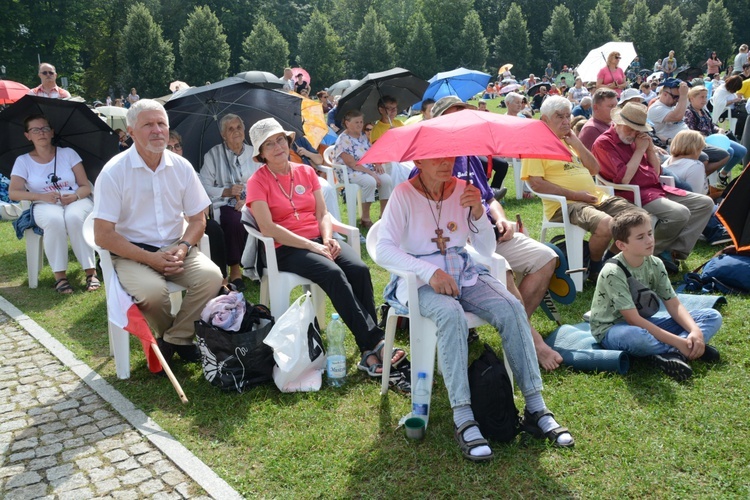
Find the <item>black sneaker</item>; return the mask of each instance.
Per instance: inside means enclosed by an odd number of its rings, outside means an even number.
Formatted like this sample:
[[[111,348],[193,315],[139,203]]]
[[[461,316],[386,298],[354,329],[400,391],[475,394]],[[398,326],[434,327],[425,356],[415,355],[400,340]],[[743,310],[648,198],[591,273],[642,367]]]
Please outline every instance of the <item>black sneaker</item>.
[[[718,350],[714,347],[709,345],[705,345],[704,354],[698,359],[704,362],[711,363],[715,363],[720,361],[720,354]]]
[[[732,242],[731,236],[724,229],[716,236],[708,240],[707,240],[710,245],[715,246],[727,244]]]
[[[681,354],[677,353],[664,353],[666,354],[654,355],[650,357],[653,364],[662,370],[667,375],[678,381],[684,381],[691,377],[693,372],[692,369]]]
[[[167,363],[171,364],[171,360],[176,352],[183,361],[191,363],[201,361],[201,356],[200,351],[195,344],[185,345],[177,345],[166,341],[162,338],[157,339],[157,344],[161,352]]]
[[[506,187],[502,187],[500,188],[491,188],[493,193],[493,197],[499,202],[506,196],[507,192],[507,188]]]
[[[468,344],[471,344],[478,340],[479,340],[479,335],[476,329],[477,328],[470,328],[468,332],[468,335],[467,340]]]

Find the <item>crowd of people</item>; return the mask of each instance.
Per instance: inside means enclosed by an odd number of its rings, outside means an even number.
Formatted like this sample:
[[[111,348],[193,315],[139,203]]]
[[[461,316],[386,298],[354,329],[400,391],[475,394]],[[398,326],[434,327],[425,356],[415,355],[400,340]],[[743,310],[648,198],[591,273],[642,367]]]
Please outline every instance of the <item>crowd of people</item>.
[[[10,198],[32,201],[37,225],[45,229],[44,248],[55,275],[55,289],[64,295],[74,291],[67,279],[67,238],[86,275],[86,291],[99,289],[93,250],[81,237],[82,220],[93,213],[96,244],[111,252],[119,280],[143,311],[168,362],[175,354],[189,362],[200,360],[192,324],[223,285],[245,290],[241,258],[247,241],[242,212],[255,220],[261,233],[274,239],[279,270],[303,275],[321,286],[353,335],[361,355],[358,370],[379,379],[387,355],[399,376],[390,379],[395,389],[410,393],[408,358],[402,347],[384,353],[384,331],[379,325],[370,270],[348,245],[341,245],[331,227],[339,212],[337,191],[313,167],[324,163],[320,150],[271,118],[248,124],[231,112],[219,118],[221,142],[210,148],[198,166],[182,157],[182,137],[170,128],[168,114],[159,102],[139,97],[134,87],[127,98],[127,132],[120,133],[121,152],[110,160],[96,179],[94,197],[79,156],[72,150],[53,145],[54,131],[44,115],[29,115],[24,126],[34,151],[18,158],[11,174]],[[587,275],[596,288],[591,317],[592,335],[605,347],[649,358],[668,375],[680,381],[692,375],[691,360],[716,361],[720,353],[707,343],[721,327],[721,316],[714,310],[686,311],[667,278],[692,251],[701,234],[713,245],[730,241],[715,214],[714,195],[730,182],[733,167],[747,162],[743,128],[736,128],[727,148],[712,147],[710,137],[726,132],[715,124],[726,107],[739,117],[750,88],[750,65],[745,44],[739,52],[740,74],[721,79],[722,62],[713,54],[706,63],[708,76],[687,82],[675,78],[677,63],[673,50],[659,64],[660,77],[630,79],[619,64],[620,53],[610,52],[595,81],[585,82],[574,74],[572,87],[563,82],[541,86],[532,97],[522,91],[555,78],[550,64],[539,82],[532,73],[517,91],[503,93],[508,115],[533,120],[536,113],[571,156],[571,160],[523,159],[520,177],[535,193],[561,195],[567,199],[567,219],[590,234]],[[371,203],[380,201],[381,225],[377,247],[380,265],[417,274],[420,304],[406,304],[404,280],[393,278],[384,297],[395,304],[415,306],[438,326],[438,356],[453,413],[455,437],[466,460],[485,461],[494,455],[473,415],[467,374],[469,333],[464,312],[476,313],[499,332],[515,378],[526,402],[521,428],[560,447],[574,446],[572,433],[558,423],[543,401],[540,369],[558,369],[563,359],[530,324],[530,317],[540,304],[558,265],[557,253],[519,231],[502,209],[502,181],[507,169],[479,156],[418,158],[412,163],[360,164],[362,157],[389,129],[478,108],[454,96],[423,101],[419,117],[401,120],[398,100],[383,94],[377,104],[379,119],[368,123],[360,110],[348,110],[337,123],[337,102],[324,89],[316,94],[336,135],[332,157],[361,189],[363,231],[372,227]],[[669,319],[654,319],[640,315],[627,283],[632,274],[665,303]],[[468,242],[482,255],[501,254],[507,261],[507,287],[474,263],[464,248]],[[51,98],[67,97],[55,83],[55,67],[45,62],[39,69],[41,85],[31,92]],[[288,69],[283,76],[286,91],[310,95],[310,81]],[[179,312],[173,317],[165,281],[177,282],[188,290]],[[545,198],[541,207],[547,220],[563,221],[562,206]],[[210,236],[211,260],[195,248],[204,233]],[[495,103],[499,84],[478,103],[482,112]],[[597,179],[616,184],[614,196],[597,183]],[[631,191],[623,183],[640,187],[639,207]],[[713,112],[706,109],[712,94]]]

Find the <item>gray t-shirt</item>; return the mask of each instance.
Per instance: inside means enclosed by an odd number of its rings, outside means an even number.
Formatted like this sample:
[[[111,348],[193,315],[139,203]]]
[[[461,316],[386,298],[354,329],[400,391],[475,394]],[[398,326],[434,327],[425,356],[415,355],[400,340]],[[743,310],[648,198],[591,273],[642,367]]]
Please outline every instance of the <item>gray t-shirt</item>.
[[[681,130],[688,130],[688,127],[682,118],[678,121],[674,122],[665,122],[664,119],[674,108],[666,105],[657,99],[648,109],[647,118],[653,124],[656,135],[663,141],[672,140]]]

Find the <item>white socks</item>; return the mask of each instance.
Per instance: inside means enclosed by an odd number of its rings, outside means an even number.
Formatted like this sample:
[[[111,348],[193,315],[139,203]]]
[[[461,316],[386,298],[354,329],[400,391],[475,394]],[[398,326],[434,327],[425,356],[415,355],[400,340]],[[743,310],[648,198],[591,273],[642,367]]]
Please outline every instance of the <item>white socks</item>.
[[[453,414],[454,422],[457,428],[464,424],[466,422],[474,419],[474,415],[470,405],[463,405],[453,408]],[[484,439],[478,427],[474,426],[467,429],[463,434],[464,440],[468,442],[477,439]],[[489,446],[480,446],[471,450],[470,454],[473,456],[487,456],[492,454],[492,451]]]

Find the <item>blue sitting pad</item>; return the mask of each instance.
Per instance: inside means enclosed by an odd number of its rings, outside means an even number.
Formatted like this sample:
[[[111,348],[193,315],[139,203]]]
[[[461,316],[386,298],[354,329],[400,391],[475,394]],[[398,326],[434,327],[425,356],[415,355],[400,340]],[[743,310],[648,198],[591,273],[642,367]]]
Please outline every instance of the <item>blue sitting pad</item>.
[[[625,374],[629,371],[630,361],[629,357],[624,351],[604,349],[593,337],[588,323],[581,323],[574,325],[563,325],[551,333],[544,341],[562,356],[564,364],[581,371],[605,371],[616,372],[620,374]]]
[[[680,301],[688,311],[712,308],[717,309],[722,305],[727,303],[726,297],[719,295],[693,294],[688,294],[678,293],[677,296]],[[660,308],[656,315],[657,316],[669,315],[662,301],[660,307]]]

